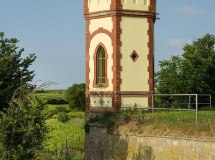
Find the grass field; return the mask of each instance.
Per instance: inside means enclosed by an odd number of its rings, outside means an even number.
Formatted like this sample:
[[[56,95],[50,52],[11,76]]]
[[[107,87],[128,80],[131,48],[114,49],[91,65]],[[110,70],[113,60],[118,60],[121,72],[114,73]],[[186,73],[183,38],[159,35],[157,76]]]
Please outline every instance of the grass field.
[[[44,99],[49,98],[64,99],[66,98],[64,98],[65,90],[44,90],[43,92],[37,93],[38,96],[42,98],[46,98]]]
[[[47,104],[68,104],[68,103],[65,97],[65,90],[44,90],[39,92],[38,91],[37,96],[44,100]]]

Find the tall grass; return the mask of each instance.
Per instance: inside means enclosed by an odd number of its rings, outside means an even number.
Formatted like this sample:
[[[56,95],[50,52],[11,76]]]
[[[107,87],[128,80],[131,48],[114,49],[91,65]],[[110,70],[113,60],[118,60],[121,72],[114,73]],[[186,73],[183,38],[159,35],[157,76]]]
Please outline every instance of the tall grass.
[[[214,139],[215,137],[215,111],[199,111],[198,114],[198,123],[196,123],[196,112],[192,111],[156,111],[152,113],[151,111],[135,111],[132,113],[127,113],[130,114],[130,120],[127,124],[125,123],[123,124],[125,129],[127,127],[126,133],[127,132],[134,133],[138,133],[144,135],[169,136],[182,137],[204,138],[205,139]],[[128,125],[129,123],[133,123],[133,125]]]

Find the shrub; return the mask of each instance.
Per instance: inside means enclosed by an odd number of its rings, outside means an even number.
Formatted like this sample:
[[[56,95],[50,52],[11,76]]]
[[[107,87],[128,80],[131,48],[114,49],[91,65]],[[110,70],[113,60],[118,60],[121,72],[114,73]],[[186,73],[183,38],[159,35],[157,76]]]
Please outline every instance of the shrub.
[[[122,120],[126,122],[127,123],[131,121],[132,117],[132,110],[130,109],[124,109],[126,110],[122,110],[121,113]]]
[[[102,114],[98,115],[97,115],[93,117],[89,117],[91,118],[87,121],[86,120],[85,127],[85,132],[88,133],[89,133],[89,127],[90,129],[89,125],[95,123],[101,125],[106,128],[107,128],[107,131],[110,132],[111,132],[115,124],[115,121],[119,120],[116,118],[118,118],[116,113],[112,113],[112,112],[107,111]]]
[[[69,120],[70,120],[69,114],[68,116],[65,112],[60,112],[57,117],[58,121],[64,123],[68,121]]]
[[[84,118],[84,112],[78,111],[79,112],[75,111],[72,111],[67,114],[71,117],[69,118]]]
[[[45,111],[46,107],[42,101],[36,97],[34,93],[29,91],[26,86],[19,89],[14,96],[9,104],[9,108],[5,112],[1,112],[0,129],[0,144],[2,145],[2,149],[3,155],[2,159],[19,159],[26,160],[35,158],[38,151],[42,150],[42,143],[46,138],[47,128],[45,124],[46,116]]]
[[[67,109],[67,108],[63,106],[58,106],[54,109],[48,110],[47,115],[50,119],[52,117],[53,118],[57,118],[57,114],[62,112],[67,113],[70,111],[68,110]]]
[[[75,109],[84,111],[85,109],[85,84],[81,83],[83,84],[75,84],[67,89],[65,95],[66,98],[69,103],[69,105],[71,109]]]
[[[61,106],[59,106],[55,108],[55,112],[58,113],[65,112],[63,113],[68,113],[69,111],[65,108],[67,107]]]
[[[66,100],[58,98],[46,98],[45,100],[47,104],[68,104],[68,102]]]

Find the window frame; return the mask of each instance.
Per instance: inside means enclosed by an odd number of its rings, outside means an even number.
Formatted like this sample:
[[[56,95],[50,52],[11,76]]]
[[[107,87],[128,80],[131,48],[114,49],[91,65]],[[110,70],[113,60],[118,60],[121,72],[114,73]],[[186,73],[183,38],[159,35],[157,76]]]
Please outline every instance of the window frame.
[[[106,48],[103,43],[99,43],[96,48],[95,50],[94,57],[94,76],[93,87],[108,87],[109,85],[107,75],[108,69],[107,71],[108,56]],[[105,74],[104,78],[104,82],[100,83],[98,83],[98,54],[99,54],[98,52],[101,47],[102,47],[102,48],[104,51],[105,56],[104,61],[105,65],[104,63],[104,73],[105,71],[104,76]]]

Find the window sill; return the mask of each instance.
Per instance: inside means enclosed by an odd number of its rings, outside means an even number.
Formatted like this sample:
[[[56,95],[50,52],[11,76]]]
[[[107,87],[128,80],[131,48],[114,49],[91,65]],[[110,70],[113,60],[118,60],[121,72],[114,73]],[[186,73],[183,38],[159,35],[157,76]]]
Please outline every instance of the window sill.
[[[98,88],[108,87],[110,86],[106,83],[102,84],[94,84],[93,87]]]

